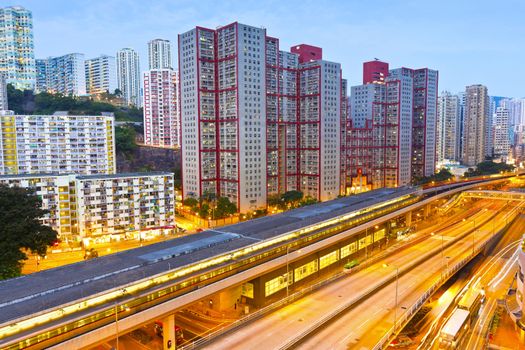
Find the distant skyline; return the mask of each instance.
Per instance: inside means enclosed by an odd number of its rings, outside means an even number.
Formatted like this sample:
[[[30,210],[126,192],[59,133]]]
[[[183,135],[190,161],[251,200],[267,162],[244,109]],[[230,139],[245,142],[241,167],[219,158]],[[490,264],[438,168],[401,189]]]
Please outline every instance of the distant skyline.
[[[522,21],[525,3],[518,0],[505,0],[495,3],[489,0],[461,1],[448,0],[427,2],[412,0],[395,1],[377,0],[373,2],[356,0],[338,1],[255,1],[165,0],[147,2],[138,0],[76,0],[16,0],[1,6],[22,5],[33,12],[36,58],[43,58],[77,52],[86,54],[86,59],[103,54],[114,56],[119,49],[129,47],[139,51],[142,71],[147,69],[147,41],[156,38],[170,39],[173,44],[173,65],[177,68],[177,35],[198,26],[213,28],[236,21],[255,26],[267,28],[267,35],[280,38],[280,49],[287,50],[293,45],[304,43],[323,47],[323,59],[342,63],[344,77],[348,79],[350,86],[361,84],[363,62],[377,58],[390,63],[390,67],[429,68],[439,70],[439,91],[448,90],[455,93],[472,84],[485,84],[493,96],[524,97],[521,66],[525,53],[525,26]]]

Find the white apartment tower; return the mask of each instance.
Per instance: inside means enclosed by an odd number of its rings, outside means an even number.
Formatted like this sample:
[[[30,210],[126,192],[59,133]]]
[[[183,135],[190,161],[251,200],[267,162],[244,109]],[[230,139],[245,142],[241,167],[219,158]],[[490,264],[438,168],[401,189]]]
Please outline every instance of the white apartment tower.
[[[461,153],[460,146],[460,124],[461,120],[460,111],[460,103],[458,95],[453,95],[449,92],[445,91],[438,97],[438,110],[436,147],[437,161],[441,162],[445,160],[459,161]]]
[[[506,162],[510,151],[510,146],[509,133],[510,129],[509,120],[510,114],[508,110],[502,107],[497,107],[496,112],[493,119],[494,147],[494,156],[501,160],[501,161]]]
[[[149,70],[156,69],[172,69],[172,54],[171,43],[169,40],[161,39],[155,39],[148,42],[148,56]]]
[[[464,130],[463,151],[462,160],[465,165],[470,166],[474,166],[485,160],[488,134],[489,108],[489,100],[487,87],[480,85],[472,85],[466,87],[465,96],[466,100],[464,110]]]
[[[36,59],[36,65],[38,74],[37,78],[36,89],[37,92],[42,92],[59,93],[65,95],[81,96],[86,94],[86,86],[85,63],[84,54],[78,53],[74,53],[56,57],[50,57],[46,59]]]
[[[0,8],[0,74],[4,73],[8,83],[12,84],[15,88],[23,90],[31,90],[35,89],[36,75],[34,51],[32,12],[20,6],[13,6],[11,7]]]
[[[127,104],[139,107],[141,106],[142,99],[140,93],[140,67],[139,56],[137,52],[130,48],[123,48],[116,53],[116,63],[117,85],[118,89],[122,92],[122,96]]]
[[[115,58],[107,55],[102,55],[92,59],[85,60],[85,70],[86,90],[87,94],[95,95],[107,92],[113,93],[117,87],[116,77]]]
[[[143,113],[144,123],[144,144],[151,146],[171,148],[180,147],[181,142],[180,137],[180,116],[178,100],[178,76],[177,72],[171,69],[154,69],[145,72],[143,77],[144,87]]]
[[[0,174],[22,174],[53,173],[66,174],[71,173],[88,175],[93,174],[112,174],[116,172],[114,124],[114,118],[106,116],[33,115],[6,115],[0,117]]]

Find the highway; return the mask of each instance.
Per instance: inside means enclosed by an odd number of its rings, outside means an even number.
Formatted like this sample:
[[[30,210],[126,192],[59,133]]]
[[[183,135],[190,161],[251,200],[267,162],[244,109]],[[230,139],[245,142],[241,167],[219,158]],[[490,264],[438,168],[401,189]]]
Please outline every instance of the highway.
[[[447,245],[449,240],[460,234],[471,231],[473,227],[471,220],[483,221],[490,218],[503,207],[503,203],[496,203],[489,206],[486,202],[480,202],[472,209],[478,213],[467,212],[470,220],[462,222],[463,215],[455,218],[460,221],[451,228],[441,222],[442,231],[437,230],[435,235],[421,243],[401,251],[395,252],[383,261],[333,283],[295,302],[244,327],[241,332],[236,332],[220,338],[205,348],[212,349],[257,349],[280,348],[311,325],[325,314],[354,300],[360,299],[370,287],[392,278],[395,273],[392,268],[384,268],[382,263],[396,264],[401,268],[414,262],[424,254],[433,250],[439,252],[442,244]],[[346,325],[342,328],[335,320],[333,328],[329,325],[314,335],[308,337],[308,341],[301,344],[301,348],[339,348],[347,348],[347,344],[365,335],[373,341],[368,330],[373,325],[374,329],[389,328],[393,322],[393,314],[388,317],[383,314],[393,310],[393,305],[384,305],[385,300],[394,300],[394,290],[391,283],[380,291],[375,291],[372,298],[377,295],[377,302],[368,300],[354,308],[360,312],[350,312],[352,326]],[[413,277],[405,284],[405,275],[400,278],[400,306],[406,293],[422,275],[433,275],[425,268],[418,267],[413,274],[406,274]],[[443,267],[444,259],[438,253],[433,259],[429,259],[437,273]],[[470,236],[458,244],[457,252],[467,250],[471,244]],[[453,263],[453,251],[445,250],[451,257],[449,264]],[[383,326],[375,324],[380,318],[387,323]],[[371,309],[375,307],[384,308],[384,312]],[[334,331],[339,334],[324,335]],[[374,320],[367,320],[372,313]],[[443,232],[443,241],[440,239]]]
[[[480,268],[473,273],[464,287],[452,297],[460,295],[469,288],[473,288],[479,290],[483,288],[486,299],[480,310],[479,316],[472,325],[472,329],[467,340],[463,345],[463,349],[468,350],[476,350],[484,347],[491,319],[497,307],[497,300],[503,298],[516,272],[518,253],[521,248],[522,233],[525,232],[525,216],[520,216],[509,229],[509,233],[504,238],[495,249],[494,255],[488,256]],[[430,340],[430,344],[426,341],[421,344],[417,350],[421,350],[430,348],[439,349],[439,332],[450,315],[451,307],[448,312],[435,318],[434,323],[440,325],[437,327],[431,327],[431,331],[426,334],[425,339]],[[458,298],[455,298],[456,303]]]
[[[316,349],[322,344],[327,344],[330,349],[347,349],[348,347],[356,349],[372,349],[393,325],[395,319],[399,320],[433,284],[438,282],[445,263],[452,266],[471,254],[472,244],[472,233],[449,248],[444,249],[443,257],[439,254],[427,260],[409,272],[399,277],[398,296],[398,302],[397,311],[395,311],[395,282],[377,291],[369,298],[347,313],[312,336],[308,340],[301,344],[301,348],[308,349]],[[466,229],[462,224],[447,232],[442,232],[433,236],[434,240],[441,241],[441,234],[445,241],[462,233]],[[488,223],[475,232],[479,241],[490,238],[492,231],[492,223]],[[395,265],[402,267],[405,262],[397,260],[389,260],[390,270]],[[500,219],[506,214],[502,212],[492,220],[499,220],[496,231],[504,226]]]

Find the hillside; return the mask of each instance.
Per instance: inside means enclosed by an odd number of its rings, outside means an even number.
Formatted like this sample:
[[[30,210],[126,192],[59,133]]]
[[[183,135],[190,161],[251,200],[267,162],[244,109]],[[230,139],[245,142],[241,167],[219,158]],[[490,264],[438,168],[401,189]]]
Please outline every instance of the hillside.
[[[16,89],[9,84],[7,89],[8,95],[8,103],[9,109],[14,111],[17,114],[52,114],[57,111],[66,111],[73,115],[99,115],[103,112],[110,112],[114,114],[117,121],[127,121],[142,122],[143,117],[141,108],[117,106],[107,102],[103,102],[95,101],[88,97],[79,97],[67,96],[60,94],[53,94],[45,92],[34,94],[33,91],[26,90],[24,91]],[[115,101],[119,97],[114,94],[104,94],[100,98],[110,101]]]

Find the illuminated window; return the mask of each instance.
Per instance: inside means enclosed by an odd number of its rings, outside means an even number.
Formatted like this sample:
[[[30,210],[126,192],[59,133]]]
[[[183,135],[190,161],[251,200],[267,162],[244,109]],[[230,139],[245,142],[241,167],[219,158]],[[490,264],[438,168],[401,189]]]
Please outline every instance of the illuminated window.
[[[286,273],[280,276],[278,276],[270,280],[265,283],[265,296],[269,296],[285,288],[286,288],[287,279],[290,286],[293,282],[293,278],[292,277],[293,275],[291,270],[288,274],[288,278],[286,278]]]
[[[361,249],[365,248],[367,246],[371,245],[373,242],[373,234],[370,234],[360,239],[359,240],[359,244],[358,248]]]
[[[320,269],[322,269],[327,266],[332,264],[339,260],[338,253],[340,252],[337,250],[334,251],[321,257],[320,257],[319,261]]]
[[[318,268],[318,264],[317,260],[314,260],[310,262],[295,269],[294,274],[295,272],[295,280],[296,282],[307,277],[316,272],[317,272]]]
[[[381,230],[374,232],[374,242],[376,242],[384,238],[386,234],[386,233],[385,229],[381,229]]]
[[[356,252],[357,250],[357,241],[354,241],[348,245],[344,246],[340,249],[340,257],[343,258],[348,256]]]

